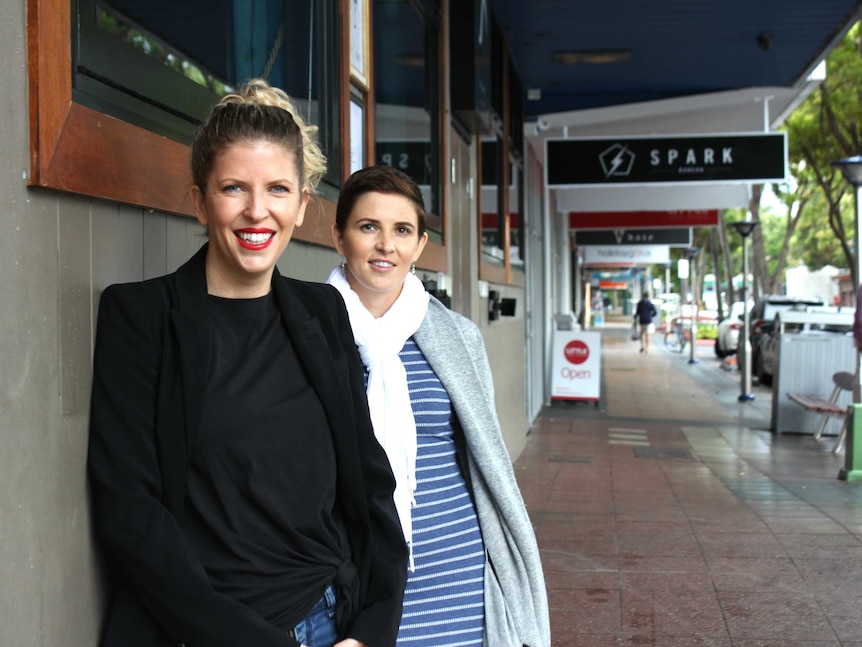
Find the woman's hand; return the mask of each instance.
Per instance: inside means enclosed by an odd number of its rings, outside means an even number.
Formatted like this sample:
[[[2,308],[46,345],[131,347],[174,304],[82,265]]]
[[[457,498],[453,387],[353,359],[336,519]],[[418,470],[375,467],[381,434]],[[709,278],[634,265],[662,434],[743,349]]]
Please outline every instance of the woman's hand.
[[[349,638],[337,643],[332,647],[368,647],[363,643],[354,639]]]

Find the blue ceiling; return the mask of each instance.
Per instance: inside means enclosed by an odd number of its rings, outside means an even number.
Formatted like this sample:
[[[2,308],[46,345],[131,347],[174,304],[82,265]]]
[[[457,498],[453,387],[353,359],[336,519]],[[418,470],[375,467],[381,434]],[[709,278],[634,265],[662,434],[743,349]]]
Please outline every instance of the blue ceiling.
[[[803,79],[859,15],[862,0],[487,0],[508,42],[512,60],[525,89],[539,89],[542,98],[526,101],[526,119],[553,113],[626,104],[752,87],[775,86],[788,87]],[[628,51],[628,59],[623,62],[562,64],[554,60],[556,52],[603,51]]]

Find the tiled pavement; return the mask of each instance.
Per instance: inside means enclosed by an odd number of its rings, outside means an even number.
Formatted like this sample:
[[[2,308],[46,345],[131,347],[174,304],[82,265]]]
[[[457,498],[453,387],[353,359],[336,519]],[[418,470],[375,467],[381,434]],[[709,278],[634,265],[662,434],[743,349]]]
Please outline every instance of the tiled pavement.
[[[768,431],[770,393],[758,386],[754,403],[738,403],[739,374],[720,370],[710,347],[699,347],[696,365],[656,344],[649,354],[639,354],[624,329],[603,329],[603,380],[600,407],[585,403],[553,403],[535,422],[515,469],[541,548],[549,596],[554,647],[660,646],[771,647],[862,646],[862,483],[846,483],[836,478],[844,456],[831,454],[834,437],[817,440],[805,435],[773,435]]]

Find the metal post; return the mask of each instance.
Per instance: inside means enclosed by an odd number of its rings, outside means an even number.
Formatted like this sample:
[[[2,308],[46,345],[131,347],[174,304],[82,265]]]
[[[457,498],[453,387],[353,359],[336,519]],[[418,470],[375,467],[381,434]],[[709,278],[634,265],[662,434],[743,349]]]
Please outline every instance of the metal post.
[[[862,371],[860,371],[860,351],[856,349],[856,370],[853,389],[853,403],[849,406],[845,422],[846,426],[845,467],[840,470],[837,478],[849,481],[862,481],[862,381]],[[831,165],[840,168],[845,180],[854,187],[854,221],[855,229],[854,242],[856,285],[857,289],[862,280],[862,232],[860,226],[860,188],[862,188],[862,156],[856,156],[834,162]],[[862,307],[857,298],[856,309]]]
[[[665,281],[664,292],[668,294],[672,292],[670,285],[671,275],[671,262],[666,263]]]
[[[696,293],[697,288],[696,275],[696,269],[695,265],[697,253],[695,250],[690,256],[689,269],[689,274],[691,286],[692,302],[690,312],[690,337],[689,341],[690,349],[688,364],[697,364],[699,360],[695,356],[695,350],[697,333],[696,318],[697,320],[698,305]]]
[[[856,277],[857,285],[862,284],[862,233],[860,225],[860,190],[862,190],[862,184],[858,183],[854,183],[854,215],[855,233],[854,240]],[[857,348],[856,355],[856,369],[854,382],[853,401],[856,405],[862,403],[862,371],[860,371],[860,365],[862,365],[862,358],[860,358],[860,352]],[[856,302],[856,308],[862,307],[862,304]]]
[[[743,279],[742,284],[743,320],[742,340],[739,347],[740,353],[737,360],[742,362],[741,367],[741,392],[738,398],[740,402],[754,400],[754,396],[751,392],[751,371],[750,316],[748,305],[749,249],[748,238],[759,222],[748,219],[733,223],[734,227],[743,239],[742,255],[743,259]]]
[[[742,354],[742,360],[741,391],[738,398],[739,402],[755,400],[755,397],[752,392],[751,354],[750,331],[750,310],[748,306],[748,285],[749,267],[748,234],[742,234],[743,240],[742,254],[743,258],[742,294],[743,310],[743,328],[742,332],[743,338],[741,346]]]
[[[853,403],[849,406],[845,423],[847,425],[845,447],[845,465],[839,472],[838,478],[847,481],[862,481],[862,396],[862,372],[859,367],[862,362],[862,353],[856,348],[856,367],[853,386]],[[854,237],[855,257],[855,264],[857,284],[862,282],[862,232],[860,232],[860,191],[862,184],[854,182],[854,213],[855,233]],[[856,308],[862,307],[857,301]]]

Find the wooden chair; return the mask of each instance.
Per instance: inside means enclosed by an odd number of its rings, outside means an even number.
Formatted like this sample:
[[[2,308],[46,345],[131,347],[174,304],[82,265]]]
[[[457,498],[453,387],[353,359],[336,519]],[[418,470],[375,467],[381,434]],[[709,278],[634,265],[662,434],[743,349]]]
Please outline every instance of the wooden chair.
[[[814,433],[814,439],[820,439],[830,416],[843,416],[844,419],[833,453],[838,453],[844,449],[847,429],[846,410],[837,405],[837,401],[842,391],[853,391],[854,375],[848,372],[841,371],[833,374],[832,378],[834,385],[831,396],[827,399],[816,396],[788,393],[788,398],[810,411],[819,412],[821,416]]]

